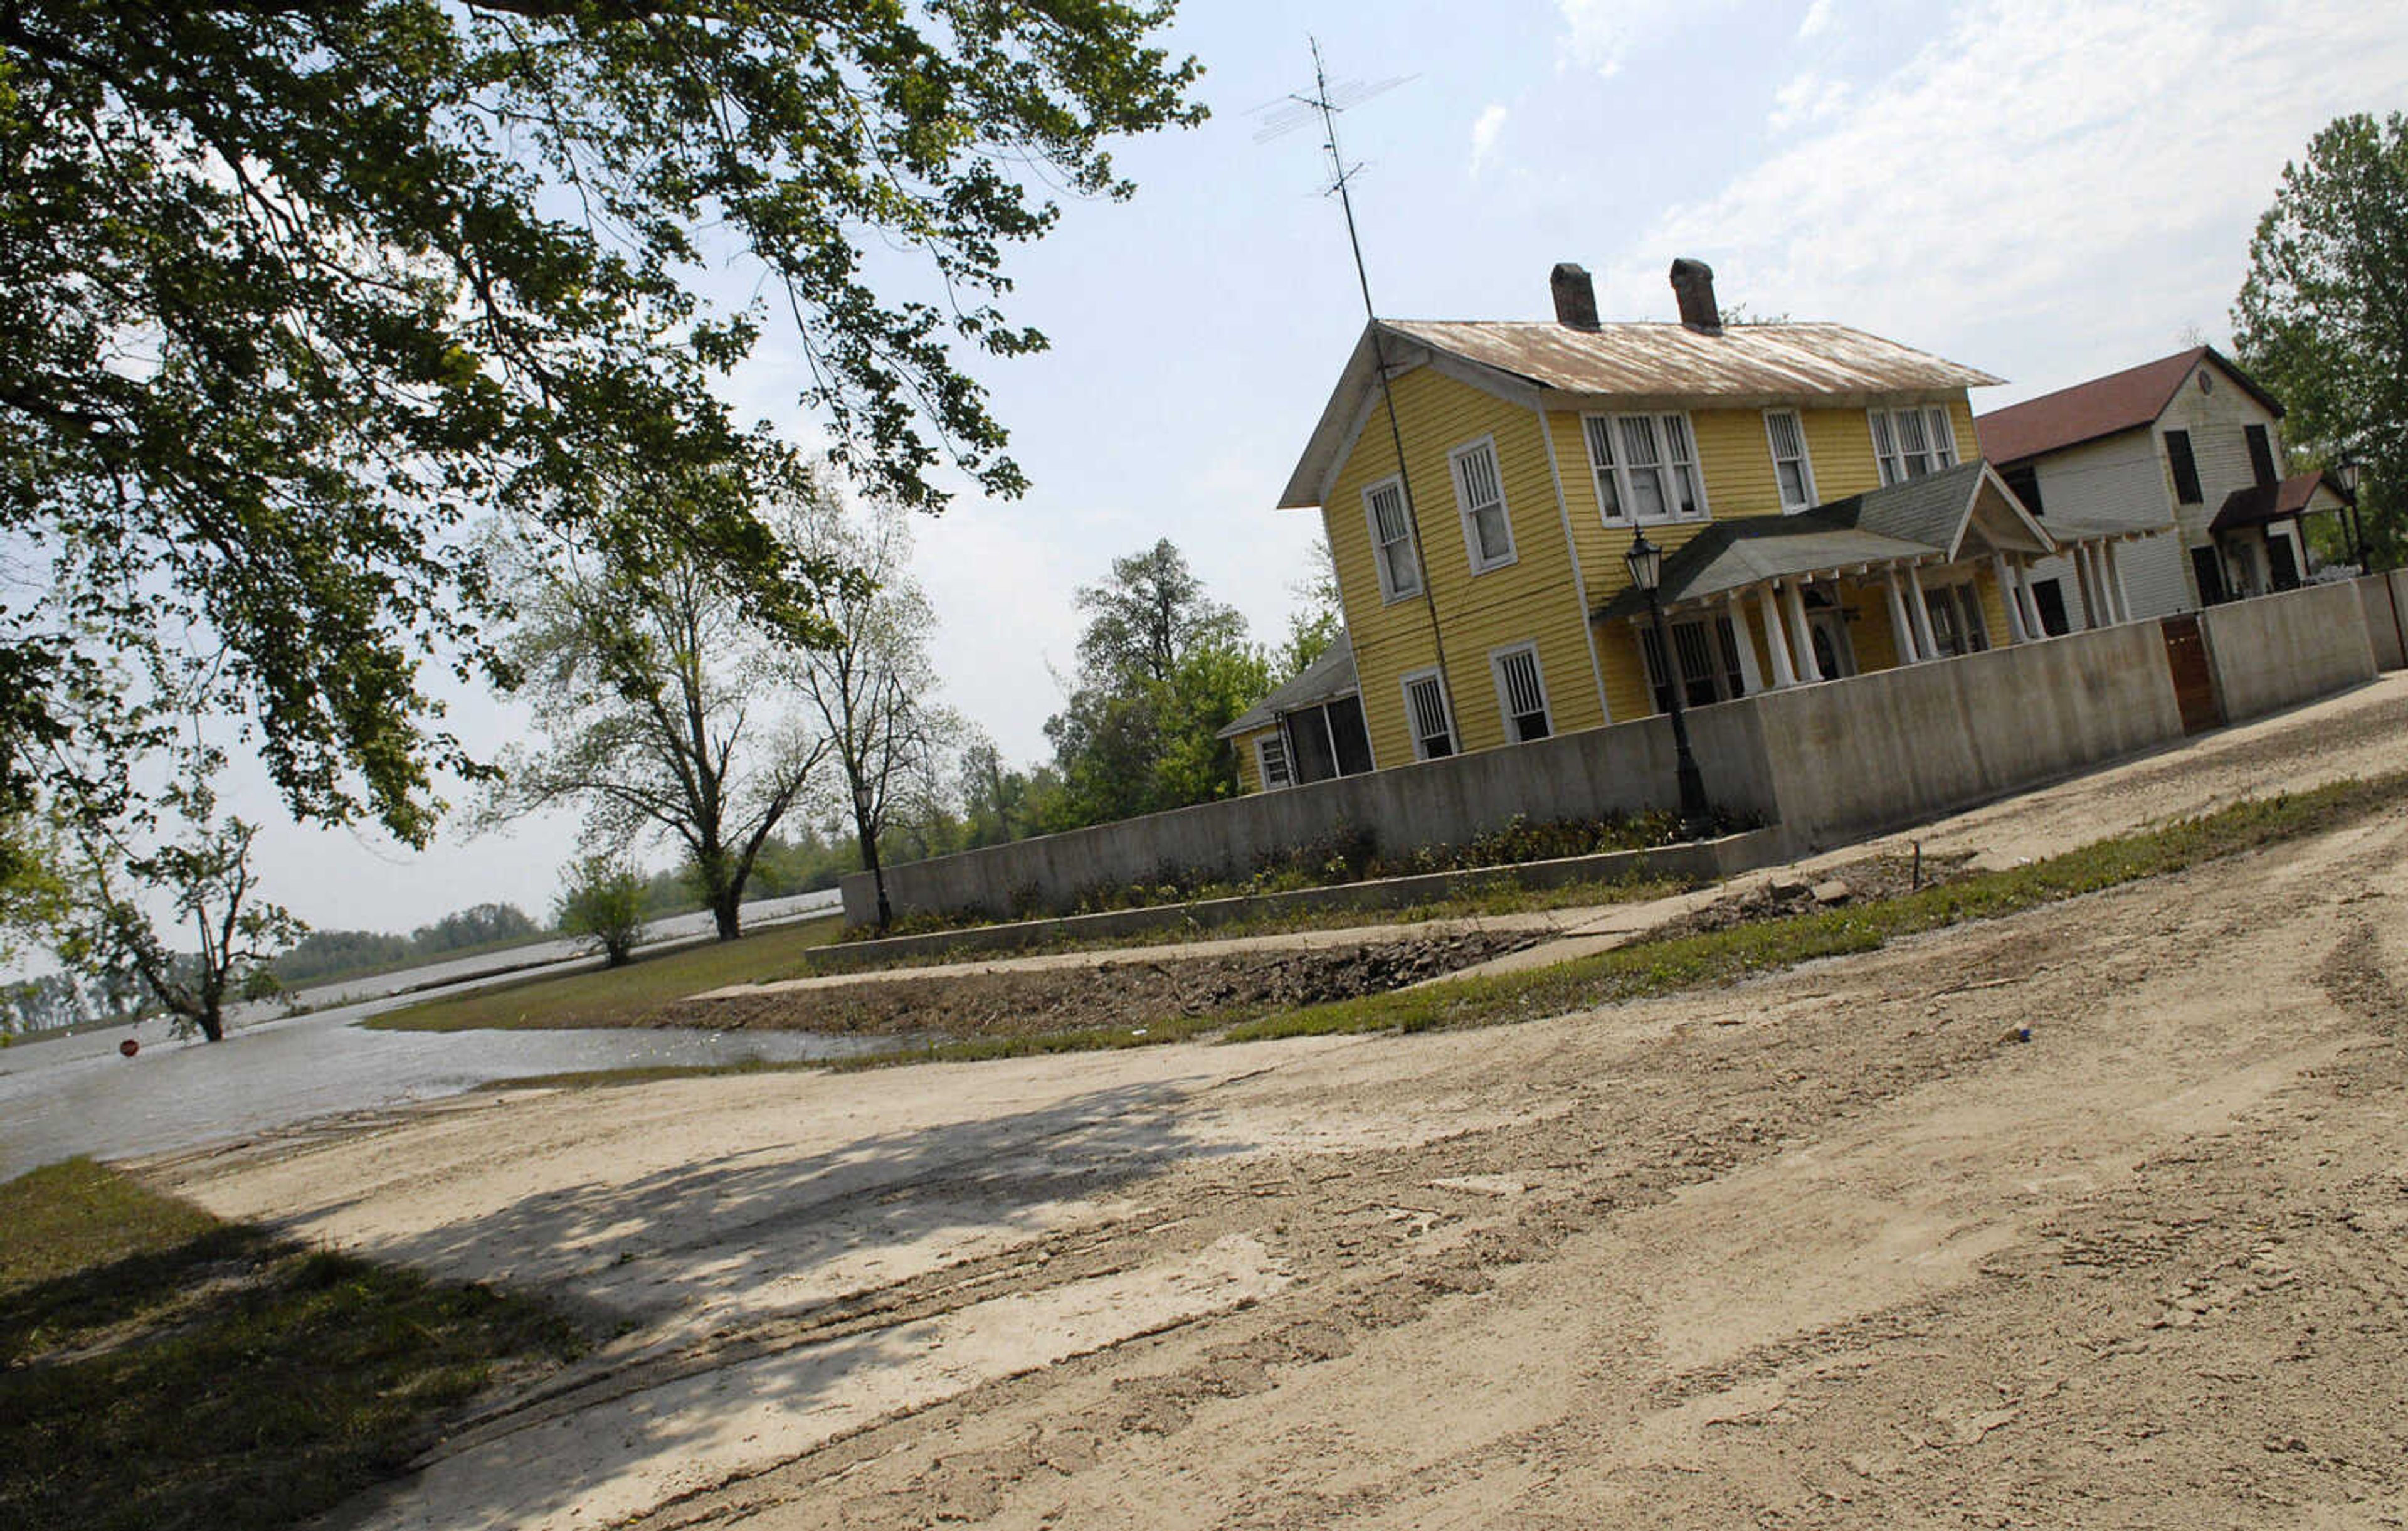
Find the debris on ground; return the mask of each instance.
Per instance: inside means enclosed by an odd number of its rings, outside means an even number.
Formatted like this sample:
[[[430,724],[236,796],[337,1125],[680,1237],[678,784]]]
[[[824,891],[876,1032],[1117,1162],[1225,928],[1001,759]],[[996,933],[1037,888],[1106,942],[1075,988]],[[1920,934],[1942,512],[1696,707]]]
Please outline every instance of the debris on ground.
[[[1459,970],[1536,944],[1544,933],[1532,931],[1471,931],[1321,949],[1239,952],[1185,959],[1102,960],[1093,965],[1009,968],[965,974],[892,976],[674,1004],[646,1017],[644,1024],[875,1034],[935,1034],[952,1037],[1011,1037],[1091,1028],[1144,1025],[1154,1021],[1252,1007],[1293,1008],[1383,993]]]

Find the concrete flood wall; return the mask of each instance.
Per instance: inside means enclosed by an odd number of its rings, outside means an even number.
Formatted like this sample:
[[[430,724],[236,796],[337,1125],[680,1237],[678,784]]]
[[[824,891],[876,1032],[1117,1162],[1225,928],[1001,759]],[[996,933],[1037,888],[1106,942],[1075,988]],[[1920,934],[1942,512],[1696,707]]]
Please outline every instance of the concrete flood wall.
[[[1341,831],[1360,830],[1382,854],[1400,854],[1425,845],[1454,844],[1505,826],[1517,815],[1530,820],[1589,819],[1678,806],[1670,722],[1658,717],[1506,749],[1458,756],[1152,815],[887,868],[888,899],[896,912],[977,913],[998,919],[1067,909],[1090,891],[1164,881],[1186,873],[1240,881],[1265,862]],[[1775,811],[1753,708],[1742,700],[1691,713],[1692,737],[1710,794],[1718,806],[1769,822]],[[867,874],[853,874],[841,882],[848,923],[874,920],[875,893]]]
[[[1767,694],[1758,698],[1764,740],[1778,784],[1777,816],[1797,851],[1826,846],[1932,818],[2181,738],[2181,719],[2158,624],[2143,622],[2069,635],[1940,663],[1901,667],[1835,683]]]
[[[2236,723],[2372,680],[2378,671],[2362,597],[2351,582],[2338,582],[2212,607],[2200,615],[2225,722]]]
[[[1937,816],[2181,739],[2183,734],[2161,629],[2150,620],[1722,703],[1688,714],[1695,751],[1715,805],[1780,826],[1791,852],[1844,842]],[[1010,919],[1069,909],[1087,892],[1197,873],[1240,880],[1264,862],[1344,830],[1361,830],[1384,855],[1465,840],[1522,816],[1537,823],[1675,807],[1674,753],[1668,720],[1654,717],[1541,740],[889,867],[886,885],[895,909]],[[2226,721],[2238,722],[2372,680],[2376,664],[2363,593],[2347,581],[2219,606],[2200,618]],[[876,899],[867,873],[842,881],[847,923],[869,923]]]
[[[2408,667],[2408,570],[2366,575],[2353,581],[2359,594],[2363,617],[2378,670],[2387,672]]]

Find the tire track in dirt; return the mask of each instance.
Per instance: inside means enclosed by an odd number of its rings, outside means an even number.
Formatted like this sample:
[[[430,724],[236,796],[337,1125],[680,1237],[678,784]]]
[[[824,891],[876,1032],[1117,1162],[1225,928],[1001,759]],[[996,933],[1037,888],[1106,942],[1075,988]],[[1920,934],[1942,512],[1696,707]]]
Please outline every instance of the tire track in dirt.
[[[2029,986],[2059,1004],[2076,1002],[2084,957],[2129,940],[2246,928],[2233,898],[2198,896],[2232,868],[2196,873],[1971,931],[1949,932],[1848,964],[1848,973],[1797,974],[1728,993],[1733,1018],[1692,1019],[1638,1045],[1607,1049],[1614,1073],[1570,1088],[1569,1110],[1412,1149],[1170,1170],[1149,1201],[1183,1211],[1182,1239],[1246,1227],[1268,1238],[1305,1281],[1245,1311],[1052,1368],[869,1429],[805,1458],[668,1507],[640,1524],[662,1527],[724,1524],[906,1525],[1001,1517],[1034,1486],[1072,1484],[1148,1440],[1168,1443],[1215,1407],[1260,1398],[1560,1252],[1570,1240],[1821,1137],[1934,1080],[1974,1074],[2014,1050],[2000,1023],[2029,1012]],[[1902,1376],[1915,1368],[1899,1354],[1982,1312],[2002,1286],[2109,1284],[2116,1294],[2071,1309],[2107,1317],[2068,1324],[2057,1360],[2106,1364],[2170,1312],[2217,1311],[2296,1288],[2263,1238],[2234,1240],[2269,1185],[2243,1178],[2187,1208],[2179,1188],[2265,1148],[2259,1138],[2230,1127],[2203,1144],[2144,1160],[2128,1187],[2071,1202],[2030,1238],[1985,1261],[1971,1293],[1887,1309],[1637,1388],[1635,1407],[1656,1414],[1779,1383],[1756,1429],[1785,1409],[1830,1413],[1865,1390],[1853,1358],[1877,1352]],[[2093,1372],[2061,1363],[2035,1367],[1922,1410],[1927,1429],[1885,1427],[1881,1450],[1838,1453],[1855,1496],[1926,1451],[1948,1456],[2015,1434],[2092,1383]],[[1486,1444],[1423,1481],[1289,1500],[1266,1493],[1228,1524],[1317,1524],[1325,1518],[1375,1518],[1383,1503],[1496,1470],[1512,1456],[1570,1455],[1610,1421],[1577,1409],[1558,1425]],[[2358,923],[2334,945],[2313,976],[2361,1029],[2397,1030],[2401,991],[2381,966],[2372,926]],[[2174,1301],[2128,1313],[2130,1281],[2176,1272],[2192,1286]],[[2062,950],[2028,980],[1999,971],[2037,928]],[[952,1447],[991,1417],[1024,1421],[1012,1440]],[[2363,1048],[2329,1070],[2339,1089],[2369,1089]],[[2397,825],[2350,869],[2398,863]],[[1919,945],[1948,949],[1948,981],[1934,984]],[[2318,1224],[2307,1214],[2284,1220],[2295,1235]]]

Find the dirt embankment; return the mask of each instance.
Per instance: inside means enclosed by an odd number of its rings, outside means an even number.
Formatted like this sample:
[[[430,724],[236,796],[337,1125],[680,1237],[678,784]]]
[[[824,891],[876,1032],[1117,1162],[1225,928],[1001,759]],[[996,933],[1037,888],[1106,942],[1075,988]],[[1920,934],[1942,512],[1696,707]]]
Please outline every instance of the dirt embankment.
[[[654,1013],[651,1023],[733,1029],[788,1029],[822,1032],[938,1034],[952,1037],[1013,1037],[1079,1029],[1144,1026],[1163,1020],[1263,1008],[1292,1008],[1381,993],[1455,971],[1535,944],[1538,932],[1473,931],[1317,950],[1234,952],[1190,959],[1097,960],[1093,966],[1004,968],[967,975],[895,976],[748,996],[686,1001]]]

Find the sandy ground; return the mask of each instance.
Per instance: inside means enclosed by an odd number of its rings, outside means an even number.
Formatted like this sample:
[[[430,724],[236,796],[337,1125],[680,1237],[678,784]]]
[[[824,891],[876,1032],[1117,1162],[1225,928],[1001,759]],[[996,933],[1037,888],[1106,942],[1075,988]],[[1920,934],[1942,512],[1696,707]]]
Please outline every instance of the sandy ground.
[[[343,1525],[930,1526],[2060,1525],[2355,1527],[2408,1524],[2408,809],[2269,852],[1720,991],[1481,1032],[1090,1054],[841,1076],[776,1075],[479,1099],[369,1126],[153,1163],[147,1172],[210,1207],[434,1270],[532,1284],[618,1320],[622,1337],[538,1392],[498,1399],[395,1490],[338,1517]],[[2286,784],[2408,765],[2408,684],[2401,682],[1935,827],[1924,843],[2010,860]]]

